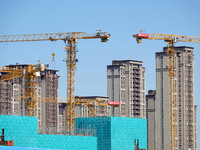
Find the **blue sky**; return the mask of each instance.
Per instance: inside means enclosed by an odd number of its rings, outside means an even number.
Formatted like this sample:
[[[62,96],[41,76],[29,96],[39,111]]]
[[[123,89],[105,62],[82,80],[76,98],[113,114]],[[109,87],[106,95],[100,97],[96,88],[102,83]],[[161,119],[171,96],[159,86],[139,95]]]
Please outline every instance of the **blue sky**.
[[[78,51],[77,56],[78,62],[76,72],[76,86],[75,95],[88,96],[107,96],[107,65],[111,64],[113,60],[124,60],[129,59],[143,61],[143,65],[146,69],[146,92],[155,88],[155,52],[160,52],[167,43],[156,40],[143,40],[143,44],[137,44],[135,39],[131,37],[133,33],[138,33],[141,29],[146,30],[146,33],[157,33],[172,34],[194,36],[200,36],[200,8],[200,1],[196,0],[191,1],[173,0],[166,1],[152,0],[140,0],[142,1],[130,0],[123,1],[117,0],[103,0],[99,1],[93,0],[72,0],[54,0],[32,1],[22,0],[18,1],[8,0],[0,0],[0,35],[34,34],[49,33],[72,32],[81,32],[94,33],[99,29],[110,33],[111,37],[107,43],[101,43],[99,39],[83,40],[79,40],[77,46]],[[63,61],[66,56],[64,49],[65,43],[62,41],[53,42],[48,41],[44,42],[32,42],[10,43],[0,43],[0,66],[18,63],[23,64],[36,64],[39,59],[42,63],[50,64],[50,68],[59,70],[58,75],[60,76],[59,87],[59,97],[63,98],[66,97],[66,65]],[[188,43],[180,42],[175,46],[190,46],[195,48],[194,54],[195,58],[195,75],[195,104],[200,106],[200,78],[198,77],[200,73],[200,43]],[[55,64],[52,63],[52,53],[55,53]],[[198,136],[200,133],[200,125],[198,128]],[[198,125],[200,122],[200,117],[198,117]],[[200,109],[198,109],[198,116],[200,112]],[[197,142],[200,143],[200,138]]]

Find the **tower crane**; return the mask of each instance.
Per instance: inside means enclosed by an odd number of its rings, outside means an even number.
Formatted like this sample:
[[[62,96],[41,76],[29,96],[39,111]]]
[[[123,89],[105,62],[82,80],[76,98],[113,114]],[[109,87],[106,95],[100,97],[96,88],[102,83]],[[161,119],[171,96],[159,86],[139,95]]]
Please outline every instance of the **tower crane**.
[[[102,32],[99,30],[100,31],[95,34],[91,34],[84,32],[75,32],[57,33],[37,34],[14,35],[6,35],[0,36],[0,42],[15,42],[34,41],[54,41],[61,40],[68,44],[65,45],[66,55],[67,77],[67,99],[68,105],[67,103],[66,120],[66,125],[67,129],[65,129],[69,132],[73,132],[75,129],[75,71],[77,59],[76,58],[76,47],[77,39],[93,39],[100,38],[102,43],[103,42],[107,42],[111,35],[106,32]]]
[[[131,35],[135,38],[136,38],[137,43],[142,43],[142,39],[161,40],[163,40],[168,43],[167,57],[168,63],[168,76],[169,94],[169,126],[170,150],[175,150],[173,149],[177,148],[176,137],[176,130],[175,115],[176,117],[175,110],[175,61],[174,44],[178,42],[178,41],[187,42],[196,42],[200,43],[200,37],[190,36],[179,35],[165,34],[160,34],[154,33],[150,34],[142,33],[137,33],[139,34],[135,34]]]
[[[4,81],[14,79],[14,78],[25,77],[25,82],[24,86],[25,90],[24,100],[26,108],[26,109],[28,112],[28,116],[34,116],[34,112],[36,105],[36,85],[35,78],[37,75],[38,77],[37,72],[40,72],[40,74],[44,74],[44,70],[49,66],[42,63],[41,64],[35,65],[29,65],[26,67],[18,69],[20,68],[2,67],[0,67],[0,72],[5,72],[9,74],[2,75],[0,79],[0,81]]]

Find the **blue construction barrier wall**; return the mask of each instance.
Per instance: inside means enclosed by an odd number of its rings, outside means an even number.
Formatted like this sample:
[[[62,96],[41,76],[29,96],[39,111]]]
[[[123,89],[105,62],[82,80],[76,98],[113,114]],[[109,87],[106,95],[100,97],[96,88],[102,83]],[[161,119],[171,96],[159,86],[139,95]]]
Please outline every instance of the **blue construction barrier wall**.
[[[141,149],[145,149],[147,150],[147,121],[146,119],[136,118],[114,117],[97,117],[95,118],[77,118],[76,121],[76,128],[91,128],[96,129],[97,143],[97,149],[100,150],[135,150],[134,145],[134,139],[139,141],[139,148]]]
[[[81,129],[87,128],[85,129],[91,128],[95,130],[96,128],[96,133],[92,136],[97,136],[97,149],[100,150],[110,150],[111,148],[111,117],[97,117],[93,118],[76,118],[75,123],[75,127],[78,128],[83,128]]]
[[[136,118],[112,117],[111,120],[111,148],[112,150],[121,149],[125,149],[129,150],[132,149],[134,150],[134,139],[137,140],[139,140],[139,149],[145,149],[147,150],[147,121],[146,119]]]
[[[0,136],[1,134],[1,129],[4,129],[5,141],[14,141],[14,146],[22,147],[43,148],[55,149],[86,150],[86,149],[91,150],[134,150],[134,139],[139,140],[139,149],[147,149],[147,119],[136,118],[114,117],[107,117],[85,118],[76,118],[75,123],[76,129],[85,129],[87,130],[80,130],[80,134],[85,135],[89,134],[83,132],[88,132],[92,131],[87,129],[92,129],[97,132],[88,133],[94,135],[92,136],[79,136],[57,135],[53,135],[37,134],[37,117],[17,116],[4,115],[0,115]]]
[[[96,150],[97,148],[97,137],[87,136],[78,136],[58,135],[52,135],[38,134],[37,131],[37,117],[18,116],[4,115],[0,115],[0,136],[2,134],[1,129],[5,129],[4,130],[5,141],[14,141],[14,146],[23,147],[43,148],[58,149],[83,150]]]

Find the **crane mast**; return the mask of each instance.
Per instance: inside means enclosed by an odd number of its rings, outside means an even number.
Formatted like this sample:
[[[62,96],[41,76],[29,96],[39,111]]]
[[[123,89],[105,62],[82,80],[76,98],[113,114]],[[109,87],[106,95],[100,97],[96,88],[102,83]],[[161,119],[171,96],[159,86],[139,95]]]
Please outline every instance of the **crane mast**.
[[[135,34],[131,35],[137,40],[137,43],[142,43],[142,39],[148,39],[163,40],[166,42],[168,42],[167,59],[168,63],[168,77],[169,95],[169,130],[170,146],[170,150],[175,150],[176,147],[177,149],[176,134],[176,120],[175,97],[175,59],[174,44],[178,42],[178,41],[189,42],[196,42],[200,43],[200,37],[190,36],[178,35],[166,34],[162,34],[154,33],[150,34],[142,33],[137,33],[139,34]]]
[[[0,42],[15,42],[34,41],[54,41],[61,40],[67,43],[65,47],[66,51],[66,56],[67,76],[67,101],[66,120],[66,131],[69,132],[74,132],[75,128],[75,76],[76,60],[77,62],[76,55],[76,47],[77,39],[93,39],[100,38],[102,43],[103,42],[107,42],[111,35],[106,32],[101,32],[101,30],[95,34],[91,34],[84,32],[74,32],[56,33],[36,34],[15,35],[8,35],[0,36]]]

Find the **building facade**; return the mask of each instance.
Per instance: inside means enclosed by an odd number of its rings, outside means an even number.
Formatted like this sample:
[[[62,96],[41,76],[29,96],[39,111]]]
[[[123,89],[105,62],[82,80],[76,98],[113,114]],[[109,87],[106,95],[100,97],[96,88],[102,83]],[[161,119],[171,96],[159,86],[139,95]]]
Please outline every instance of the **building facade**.
[[[109,101],[117,101],[121,103],[119,107],[119,109],[112,109],[112,116],[131,117],[133,117],[146,118],[145,89],[145,69],[146,68],[142,67],[143,62],[141,61],[129,60],[112,60],[112,65],[108,65],[107,68],[107,96],[109,97]]]
[[[3,115],[3,114],[8,115],[21,115],[25,114],[24,105],[18,99],[19,96],[23,96],[23,92],[22,88],[23,78],[15,78],[10,80],[4,81],[0,81],[0,114]],[[19,68],[23,68],[29,66],[25,64],[23,65],[19,65],[17,62],[16,65],[10,65],[5,67],[7,67],[21,69]],[[5,72],[1,72],[1,76],[2,75],[8,74]]]
[[[155,121],[156,119],[156,91],[154,90],[149,90],[148,93],[148,95],[146,95],[146,109],[147,125],[147,144],[148,150],[156,150],[156,125]]]
[[[38,127],[41,127],[41,131],[44,131],[50,133],[56,133],[58,129],[58,120],[59,108],[59,104],[57,103],[44,102],[40,102],[41,106],[41,114],[38,113],[38,116],[41,116],[41,124],[38,123]],[[56,70],[46,69],[45,74],[40,77],[41,79],[41,97],[52,98],[58,98],[59,88],[59,77],[57,74],[58,70]],[[38,118],[39,120],[39,117]]]
[[[0,114],[3,115],[17,115],[26,116],[28,115],[25,106],[24,102],[20,100],[19,96],[23,97],[24,93],[24,78],[15,78],[10,80],[4,81],[0,81]],[[57,130],[57,124],[58,108],[58,104],[54,103],[37,102],[36,105],[34,112],[34,116],[38,116],[38,131],[39,133],[53,131]],[[36,96],[39,100],[42,96],[43,98],[47,97],[51,97],[57,98],[58,96],[58,80],[59,78],[56,73],[58,71],[56,70],[45,69],[45,74],[40,76],[41,77],[35,77],[34,81],[36,85],[35,90],[36,88]],[[20,69],[28,66],[27,64],[23,64],[23,65],[17,63],[14,65],[9,65],[5,67],[17,68]],[[2,75],[7,74],[2,72]]]
[[[189,148],[192,150],[197,150],[196,141],[196,128],[195,124],[196,116],[196,108],[194,104],[194,57],[193,52],[195,48],[183,46],[175,47],[175,87],[176,119],[176,141],[178,150],[188,150]],[[156,150],[169,150],[169,92],[168,87],[167,52],[167,47],[163,47],[163,52],[157,52],[156,55],[156,106],[155,104],[156,116],[155,120],[156,128],[155,136],[156,138]]]

